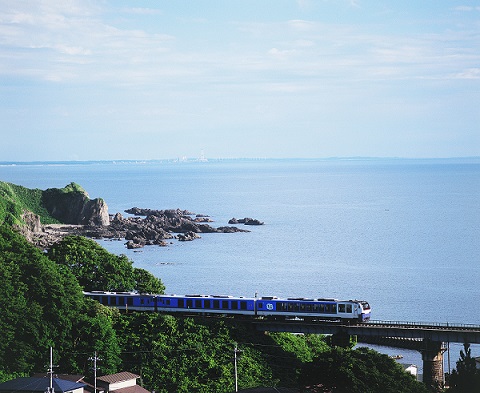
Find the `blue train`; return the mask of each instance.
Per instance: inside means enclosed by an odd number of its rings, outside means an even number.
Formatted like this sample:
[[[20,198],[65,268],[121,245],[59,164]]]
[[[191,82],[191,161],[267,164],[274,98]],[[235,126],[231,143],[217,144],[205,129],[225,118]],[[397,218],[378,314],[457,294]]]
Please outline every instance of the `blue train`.
[[[311,321],[323,321],[327,320],[342,321],[352,323],[360,323],[369,321],[371,310],[369,303],[365,301],[353,300],[343,301],[332,299],[283,298],[271,297],[255,297],[251,298],[243,297],[205,295],[155,295],[124,292],[105,292],[95,291],[93,292],[84,292],[84,295],[110,307],[114,307],[123,310],[150,311],[191,315],[213,315],[217,314],[224,315],[278,319],[299,319]]]

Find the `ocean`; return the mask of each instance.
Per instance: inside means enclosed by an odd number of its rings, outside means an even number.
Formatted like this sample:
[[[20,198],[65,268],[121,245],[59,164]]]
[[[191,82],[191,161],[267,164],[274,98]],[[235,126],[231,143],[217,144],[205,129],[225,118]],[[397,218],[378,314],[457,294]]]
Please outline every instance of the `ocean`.
[[[99,241],[108,251],[126,254],[137,267],[145,268],[163,280],[167,293],[186,294],[226,294],[243,296],[320,297],[368,300],[372,306],[372,318],[379,320],[480,324],[478,307],[480,270],[480,159],[358,159],[267,160],[211,160],[203,162],[143,161],[35,163],[0,163],[0,179],[30,188],[63,187],[71,182],[79,183],[93,198],[101,197],[106,201],[111,215],[132,207],[156,209],[182,209],[211,216],[213,226],[226,226],[230,218],[252,217],[264,222],[262,226],[238,226],[251,232],[226,234],[201,234],[202,238],[191,242],[172,241],[167,247],[148,246],[140,250],[127,250],[123,241]],[[458,359],[458,350],[452,360]]]

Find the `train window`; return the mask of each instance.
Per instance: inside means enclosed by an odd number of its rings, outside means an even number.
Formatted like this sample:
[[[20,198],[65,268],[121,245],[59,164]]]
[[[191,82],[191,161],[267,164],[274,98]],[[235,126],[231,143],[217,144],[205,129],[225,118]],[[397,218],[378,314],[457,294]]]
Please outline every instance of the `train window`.
[[[214,300],[213,303],[213,307],[214,309],[218,309],[220,308],[219,301],[220,300]]]
[[[102,298],[102,302],[100,302],[104,305],[109,305],[109,300],[108,302],[109,298],[107,296],[103,296]]]
[[[212,308],[211,305],[211,300],[204,300],[204,308],[209,309],[207,308]]]
[[[347,313],[352,313],[352,306],[353,305],[349,304],[347,306]]]
[[[336,313],[336,306],[337,305],[333,304],[331,306],[331,311],[332,313]]]
[[[191,299],[187,299],[186,302],[186,304],[187,308],[191,308],[193,307],[193,303]]]
[[[245,301],[240,301],[240,309],[243,310],[247,310],[247,302]]]
[[[128,298],[127,299],[127,305],[129,306],[133,306],[133,299],[134,298],[130,297]]]
[[[178,299],[178,306],[179,308],[183,308],[185,307],[184,300],[185,299]]]
[[[299,311],[304,312],[305,310],[305,304],[298,304],[299,308]]]
[[[258,302],[258,308],[260,308],[258,309],[263,308],[263,303],[262,302]]]
[[[166,299],[165,302],[165,304],[169,306],[171,304],[170,299]]]
[[[345,313],[345,308],[346,310],[345,304],[340,304],[339,303],[338,308],[339,313]]]
[[[232,300],[231,305],[232,310],[238,310],[238,301],[233,301]]]
[[[202,308],[202,301],[200,300],[195,300],[195,308]]]
[[[229,301],[222,301],[222,309],[229,309]]]

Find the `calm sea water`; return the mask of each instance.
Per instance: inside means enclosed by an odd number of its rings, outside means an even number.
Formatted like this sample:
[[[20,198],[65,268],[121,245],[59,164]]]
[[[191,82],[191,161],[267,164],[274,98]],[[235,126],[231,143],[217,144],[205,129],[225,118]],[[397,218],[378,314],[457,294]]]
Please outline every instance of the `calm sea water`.
[[[368,300],[372,305],[374,319],[480,324],[478,307],[480,270],[480,159],[450,160],[299,160],[219,161],[200,163],[145,162],[36,164],[0,166],[0,179],[31,188],[62,187],[73,181],[84,187],[92,198],[101,197],[106,200],[110,213],[122,212],[133,206],[156,209],[179,208],[210,215],[214,226],[226,225],[230,218],[253,217],[265,222],[264,226],[245,227],[252,232],[231,234],[204,234],[201,239],[184,243],[175,241],[167,247],[146,247],[140,252],[128,251],[120,241],[102,241],[102,245],[112,252],[126,254],[139,267],[147,269],[163,280],[169,293],[226,294],[252,296],[256,291],[261,296],[317,297],[354,298]]]

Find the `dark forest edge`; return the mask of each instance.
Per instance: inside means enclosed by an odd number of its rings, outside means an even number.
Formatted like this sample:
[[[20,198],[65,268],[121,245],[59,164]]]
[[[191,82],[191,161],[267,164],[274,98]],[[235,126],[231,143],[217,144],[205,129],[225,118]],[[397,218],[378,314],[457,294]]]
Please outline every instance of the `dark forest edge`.
[[[108,252],[92,240],[81,236],[67,236],[44,251],[32,245],[15,229],[21,225],[22,209],[30,207],[38,214],[39,195],[23,197],[15,190],[19,205],[12,209],[12,204],[5,203],[3,188],[0,203],[0,303],[3,315],[0,319],[0,381],[35,372],[45,372],[49,346],[54,348],[56,372],[81,374],[91,376],[91,365],[87,360],[96,351],[103,360],[100,365],[103,374],[127,370],[142,375],[144,387],[157,392],[230,392],[234,390],[233,350],[237,344],[243,353],[238,363],[239,385],[242,389],[259,386],[288,386],[306,392],[427,392],[426,388],[403,370],[401,366],[387,356],[365,348],[356,349],[333,347],[328,337],[312,335],[295,335],[284,333],[262,333],[232,319],[218,320],[196,320],[152,313],[121,313],[85,298],[82,290],[136,291],[154,293],[165,293],[163,282],[147,271],[133,267],[133,263],[124,255],[117,256]],[[471,375],[469,356],[466,352],[456,376]]]

